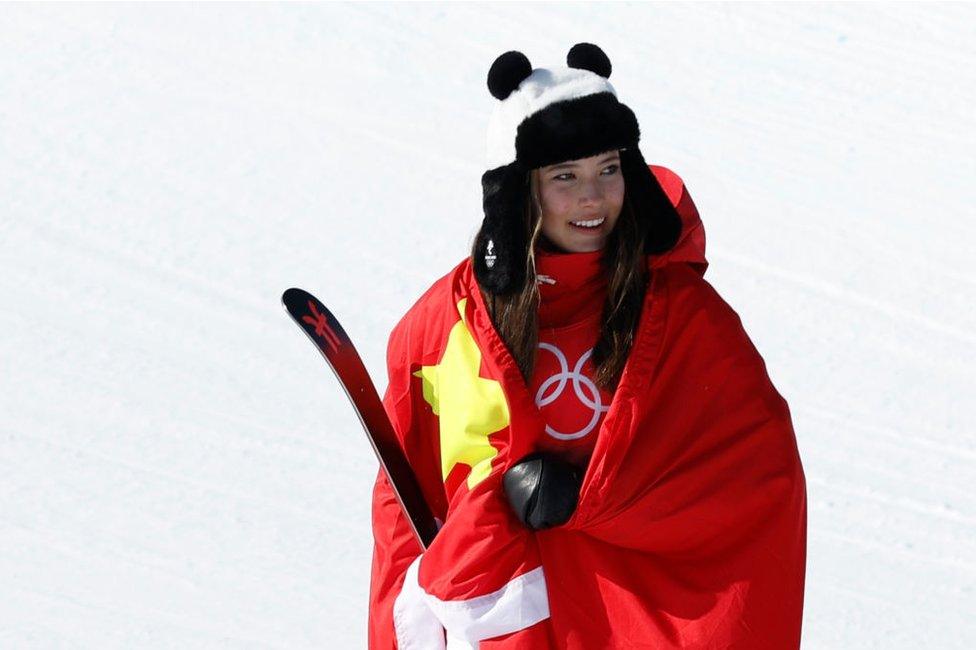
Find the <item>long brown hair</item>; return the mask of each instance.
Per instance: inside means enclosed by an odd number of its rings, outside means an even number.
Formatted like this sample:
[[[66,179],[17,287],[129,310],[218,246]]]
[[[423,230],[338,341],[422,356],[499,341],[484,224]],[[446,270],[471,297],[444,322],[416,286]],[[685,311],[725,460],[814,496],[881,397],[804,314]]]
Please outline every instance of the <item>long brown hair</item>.
[[[625,189],[624,202],[616,224],[608,237],[600,262],[608,281],[607,297],[603,307],[601,331],[593,351],[592,362],[597,370],[594,380],[604,390],[613,391],[617,385],[632,346],[649,277],[645,264],[643,235],[639,230],[633,208]],[[538,311],[540,298],[536,277],[535,258],[536,246],[543,244],[541,207],[538,197],[538,171],[529,172],[528,183],[530,190],[525,202],[522,222],[529,244],[525,264],[525,283],[521,289],[508,295],[497,295],[481,289],[494,326],[515,360],[527,384],[531,381],[538,343]]]

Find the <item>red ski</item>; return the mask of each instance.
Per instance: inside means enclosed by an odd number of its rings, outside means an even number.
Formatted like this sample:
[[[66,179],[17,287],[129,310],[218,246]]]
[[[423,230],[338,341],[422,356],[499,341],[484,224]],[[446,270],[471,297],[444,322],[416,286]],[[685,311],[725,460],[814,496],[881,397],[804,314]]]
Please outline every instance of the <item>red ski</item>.
[[[369,440],[396,496],[407,517],[422,548],[426,550],[436,535],[437,527],[434,517],[424,498],[418,481],[406,458],[376,389],[355,347],[333,314],[311,294],[298,288],[290,288],[282,296],[282,302],[292,318],[305,332],[323,355],[347,394],[365,430]]]

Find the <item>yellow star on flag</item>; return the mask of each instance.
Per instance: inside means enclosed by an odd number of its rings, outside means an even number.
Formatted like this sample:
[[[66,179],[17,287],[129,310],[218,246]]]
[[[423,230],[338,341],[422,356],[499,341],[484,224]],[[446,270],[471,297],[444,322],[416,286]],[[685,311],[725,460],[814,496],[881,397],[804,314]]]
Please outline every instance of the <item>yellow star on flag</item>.
[[[488,436],[509,425],[510,419],[507,402],[499,382],[479,377],[482,354],[465,322],[466,297],[456,304],[462,318],[452,327],[440,362],[433,366],[424,366],[413,375],[423,379],[423,396],[440,420],[440,443],[442,474],[445,481],[456,464],[463,463],[471,468],[467,478],[467,485],[470,490],[490,474],[492,461],[499,452],[489,443]]]

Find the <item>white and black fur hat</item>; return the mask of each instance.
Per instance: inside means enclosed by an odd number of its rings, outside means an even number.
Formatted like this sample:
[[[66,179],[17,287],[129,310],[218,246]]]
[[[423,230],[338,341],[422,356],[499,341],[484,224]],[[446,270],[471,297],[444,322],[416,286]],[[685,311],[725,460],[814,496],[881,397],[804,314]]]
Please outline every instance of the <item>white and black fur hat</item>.
[[[609,80],[612,65],[604,52],[596,45],[582,42],[572,47],[567,56],[567,68],[532,68],[526,55],[512,50],[499,56],[488,71],[487,86],[498,101],[489,120],[487,148],[488,170],[482,175],[484,219],[475,242],[473,259],[476,278],[483,288],[499,295],[520,290],[524,284],[528,242],[523,208],[529,191],[528,172],[535,168],[592,156],[615,149],[620,150],[621,168],[624,177],[626,197],[634,210],[646,254],[658,254],[671,249],[680,237],[681,219],[645,162],[638,147],[640,131],[634,113],[618,100]]]

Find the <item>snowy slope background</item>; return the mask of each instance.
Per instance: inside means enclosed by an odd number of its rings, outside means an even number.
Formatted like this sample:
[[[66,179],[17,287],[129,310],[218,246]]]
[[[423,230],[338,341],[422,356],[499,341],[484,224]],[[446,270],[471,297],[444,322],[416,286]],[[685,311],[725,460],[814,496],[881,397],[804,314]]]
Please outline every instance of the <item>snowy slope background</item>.
[[[503,50],[521,49],[536,66],[561,64],[570,45],[587,40],[604,46],[615,67],[611,80],[641,122],[645,157],[682,175],[704,218],[711,265],[706,277],[740,315],[791,410],[809,485],[809,543],[803,648],[976,648],[976,270],[976,8],[972,5],[247,5],[4,5],[0,11],[0,648],[364,648],[370,553],[369,497],[377,463],[337,381],[278,303],[283,289],[299,285],[319,295],[345,323],[382,392],[387,333],[423,290],[465,255],[480,221],[485,124],[493,101],[484,85],[488,66]]]

